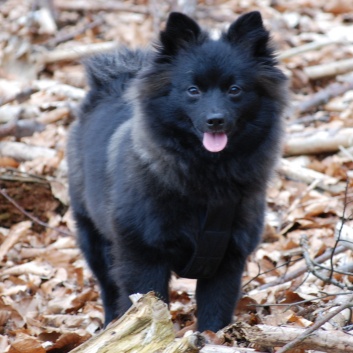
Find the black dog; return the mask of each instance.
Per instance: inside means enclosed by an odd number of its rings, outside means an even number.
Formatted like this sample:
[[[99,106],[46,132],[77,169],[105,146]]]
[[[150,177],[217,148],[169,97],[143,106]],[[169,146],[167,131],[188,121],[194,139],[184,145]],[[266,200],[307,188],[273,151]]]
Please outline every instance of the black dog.
[[[267,30],[263,26],[260,13],[252,12],[242,16],[217,40],[212,40],[191,18],[179,13],[171,13],[156,49],[144,52],[124,49],[119,52],[101,55],[89,60],[86,66],[91,89],[81,107],[79,119],[73,124],[68,145],[69,179],[72,208],[77,225],[79,244],[92,270],[100,283],[107,323],[127,310],[130,305],[129,295],[153,290],[168,301],[168,284],[172,270],[183,277],[197,278],[198,329],[216,331],[230,323],[235,305],[240,295],[241,278],[247,256],[254,250],[259,241],[263,227],[266,185],[271,175],[279,150],[281,130],[281,115],[286,103],[286,78],[278,68]]]

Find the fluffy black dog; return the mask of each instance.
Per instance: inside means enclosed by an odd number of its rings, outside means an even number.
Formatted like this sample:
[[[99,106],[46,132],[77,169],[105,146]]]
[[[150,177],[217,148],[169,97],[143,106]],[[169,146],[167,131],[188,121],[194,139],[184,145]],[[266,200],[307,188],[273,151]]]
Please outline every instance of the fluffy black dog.
[[[130,305],[129,295],[153,290],[168,301],[168,284],[172,270],[182,276],[198,279],[196,292],[198,329],[216,331],[230,323],[235,305],[241,293],[241,278],[247,256],[254,250],[259,241],[263,227],[266,185],[271,175],[279,150],[281,130],[281,115],[286,103],[286,78],[278,68],[267,30],[263,26],[260,12],[251,12],[238,18],[218,40],[210,39],[191,18],[179,13],[171,13],[156,49],[144,52],[124,49],[116,53],[104,54],[89,60],[86,65],[91,90],[82,104],[78,120],[73,124],[68,145],[69,181],[73,212],[77,225],[79,243],[89,265],[100,284],[107,323],[127,310]]]

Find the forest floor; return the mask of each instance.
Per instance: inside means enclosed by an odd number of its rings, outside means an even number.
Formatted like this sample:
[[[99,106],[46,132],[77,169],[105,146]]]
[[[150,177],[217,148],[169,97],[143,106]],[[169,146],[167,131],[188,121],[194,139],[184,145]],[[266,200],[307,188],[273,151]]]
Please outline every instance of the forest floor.
[[[169,11],[176,9],[172,1],[128,1],[66,0],[60,1],[0,0],[0,339],[0,352],[51,353],[65,353],[91,337],[102,327],[103,313],[98,288],[76,245],[67,191],[67,170],[65,151],[67,132],[76,110],[87,89],[84,73],[80,61],[83,56],[122,45],[135,47],[149,45],[163,25]],[[222,30],[242,13],[253,10],[260,10],[278,48],[281,66],[290,80],[291,104],[285,115],[286,135],[282,157],[268,191],[268,209],[263,243],[249,259],[243,278],[243,297],[235,313],[235,322],[275,327],[307,329],[341,305],[346,308],[332,319],[321,321],[319,331],[330,333],[332,340],[342,334],[349,339],[353,331],[352,314],[347,301],[352,302],[353,274],[353,223],[352,218],[353,182],[353,2],[349,0],[274,0],[205,0],[199,2],[193,15],[204,27]],[[176,332],[192,327],[195,319],[194,280],[173,279],[171,312]],[[243,337],[207,334],[212,343],[263,350],[272,344],[251,342]],[[352,348],[340,350],[321,342],[311,342],[290,352],[353,352]]]

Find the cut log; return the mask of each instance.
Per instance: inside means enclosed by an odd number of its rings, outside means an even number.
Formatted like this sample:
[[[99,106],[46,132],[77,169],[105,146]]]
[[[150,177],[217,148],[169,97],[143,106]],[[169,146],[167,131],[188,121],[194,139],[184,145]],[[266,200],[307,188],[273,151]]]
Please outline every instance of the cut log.
[[[204,345],[205,338],[197,332],[193,333],[191,331],[187,332],[182,339],[175,339],[172,320],[167,305],[155,296],[153,291],[142,296],[138,294],[132,296],[133,305],[120,319],[112,323],[103,331],[70,352],[71,353],[180,353],[255,353],[255,350],[251,348],[244,348],[230,347],[215,345]]]
[[[108,328],[70,352],[72,353],[127,353],[131,352],[148,353],[197,353],[204,345],[204,340],[199,333],[193,333],[178,340],[175,340],[173,325],[167,304],[155,296],[154,293],[150,292],[143,296],[139,295],[132,296],[133,304],[131,308],[118,320],[109,325]]]

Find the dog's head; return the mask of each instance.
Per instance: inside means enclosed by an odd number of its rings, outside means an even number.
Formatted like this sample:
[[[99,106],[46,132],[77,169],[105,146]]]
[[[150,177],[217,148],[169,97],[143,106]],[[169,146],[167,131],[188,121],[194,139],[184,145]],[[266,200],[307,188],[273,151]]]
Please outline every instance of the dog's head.
[[[238,18],[218,40],[210,39],[207,33],[203,32],[197,23],[186,15],[179,13],[170,13],[165,30],[161,32],[156,55],[151,67],[141,75],[142,81],[139,96],[150,124],[157,134],[167,134],[176,144],[169,142],[171,147],[178,144],[189,148],[195,144],[210,152],[217,153],[237,145],[246,143],[248,138],[263,134],[278,120],[285,103],[285,78],[282,72],[276,67],[277,63],[270,40],[269,32],[265,29],[259,12],[251,12]]]

